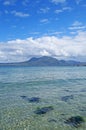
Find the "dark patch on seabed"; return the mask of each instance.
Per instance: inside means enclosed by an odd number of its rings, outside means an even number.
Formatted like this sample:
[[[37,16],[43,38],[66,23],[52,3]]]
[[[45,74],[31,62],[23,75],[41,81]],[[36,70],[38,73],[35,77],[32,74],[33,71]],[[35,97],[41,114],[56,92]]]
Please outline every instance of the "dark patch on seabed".
[[[39,108],[35,111],[33,112],[36,114],[40,115],[45,114],[50,111],[54,109],[52,106],[47,106],[49,107],[45,107]]]
[[[69,118],[64,121],[64,123],[70,125],[72,127],[78,128],[79,127],[85,122],[83,118],[84,117],[78,116],[73,116]],[[53,106],[44,106],[46,107],[37,108],[34,112],[34,114],[39,115],[44,115],[49,112],[53,110],[54,110]],[[24,95],[21,95],[23,96],[19,96],[26,101],[28,101],[30,103],[38,103],[42,100],[38,97],[32,97],[30,98]],[[67,96],[63,96],[61,99],[61,100],[66,102],[70,100],[70,99],[74,99],[74,96],[73,95],[69,95]],[[46,120],[50,123],[57,123],[57,120],[53,118],[48,118],[48,120]],[[66,114],[62,114],[63,116]],[[83,111],[82,109],[81,111]]]
[[[84,117],[78,116],[74,116],[69,118],[64,122],[69,125],[77,128],[81,126],[81,124],[85,122],[83,118]]]
[[[40,98],[38,97],[33,97],[29,98],[26,96],[20,96],[21,98],[31,103],[39,103],[40,102]]]
[[[63,96],[61,99],[61,100],[66,102],[70,100],[70,99],[74,99],[74,96],[73,95],[69,95],[67,96]]]

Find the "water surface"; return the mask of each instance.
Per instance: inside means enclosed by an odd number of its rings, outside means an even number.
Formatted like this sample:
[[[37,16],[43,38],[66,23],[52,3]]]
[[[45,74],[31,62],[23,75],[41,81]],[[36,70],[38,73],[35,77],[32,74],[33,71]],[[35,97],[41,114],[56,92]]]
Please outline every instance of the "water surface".
[[[72,129],[76,130],[77,128],[72,127],[69,125],[65,123],[65,120],[72,116],[76,116],[78,115],[83,117],[86,122],[86,67],[0,67],[0,130],[72,130]],[[33,112],[39,108],[46,107],[48,106],[53,106],[54,110],[50,111],[43,115],[38,115]],[[38,97],[40,98],[40,102],[29,102],[28,100],[24,100],[21,96],[25,96],[29,98],[34,97]],[[82,126],[77,129],[81,130],[85,130],[86,129],[86,125],[85,122]],[[66,96],[70,96],[69,97],[66,101],[65,98]],[[70,98],[71,94],[73,98]]]

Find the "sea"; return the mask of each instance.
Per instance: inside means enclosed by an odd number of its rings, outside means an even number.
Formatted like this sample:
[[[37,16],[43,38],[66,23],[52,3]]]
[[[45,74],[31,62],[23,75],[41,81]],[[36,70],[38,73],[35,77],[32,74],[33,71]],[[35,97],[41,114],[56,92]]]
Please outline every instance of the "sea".
[[[86,130],[86,67],[82,66],[62,67],[22,67],[14,67],[5,66],[1,67],[0,68],[0,130]],[[82,117],[84,121],[83,123],[78,125],[78,126],[74,125],[74,122],[70,122],[70,118],[72,117],[76,117],[77,116]]]

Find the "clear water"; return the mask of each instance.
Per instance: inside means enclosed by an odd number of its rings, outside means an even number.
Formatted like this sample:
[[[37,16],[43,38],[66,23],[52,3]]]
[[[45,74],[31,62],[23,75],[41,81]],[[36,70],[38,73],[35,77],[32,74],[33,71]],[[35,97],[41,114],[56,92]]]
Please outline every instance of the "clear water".
[[[77,129],[81,130],[85,130],[86,128],[86,123],[83,124],[78,128],[73,127],[65,123],[65,120],[72,116],[76,116],[78,115],[83,117],[86,122],[86,67],[1,67],[0,70],[0,130],[77,130]],[[39,115],[35,114],[34,111],[38,108],[45,107],[48,106],[53,106],[54,110],[51,111],[46,113],[47,114]],[[27,96],[28,98],[35,97],[40,97],[41,101],[38,103],[31,103],[26,100],[22,99],[21,96]],[[62,97],[67,96],[71,96],[69,95],[73,95],[73,99],[69,99],[66,101],[62,100]]]

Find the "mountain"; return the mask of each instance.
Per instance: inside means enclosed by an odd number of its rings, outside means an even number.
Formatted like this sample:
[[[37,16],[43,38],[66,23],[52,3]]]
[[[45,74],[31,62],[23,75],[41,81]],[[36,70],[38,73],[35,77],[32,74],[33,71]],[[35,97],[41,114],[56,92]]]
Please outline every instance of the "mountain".
[[[35,57],[29,60],[30,61],[23,62],[26,63],[30,66],[62,66],[73,65],[77,65],[81,62],[72,61],[58,60],[55,58],[50,57],[46,56],[42,56],[44,57],[35,58]]]
[[[43,57],[36,58],[34,57],[29,60],[24,62],[12,63],[0,63],[0,66],[8,66],[6,65],[11,66],[86,66],[86,62],[81,62],[69,60],[70,61],[61,60],[57,60],[56,58],[45,56],[41,56]]]

